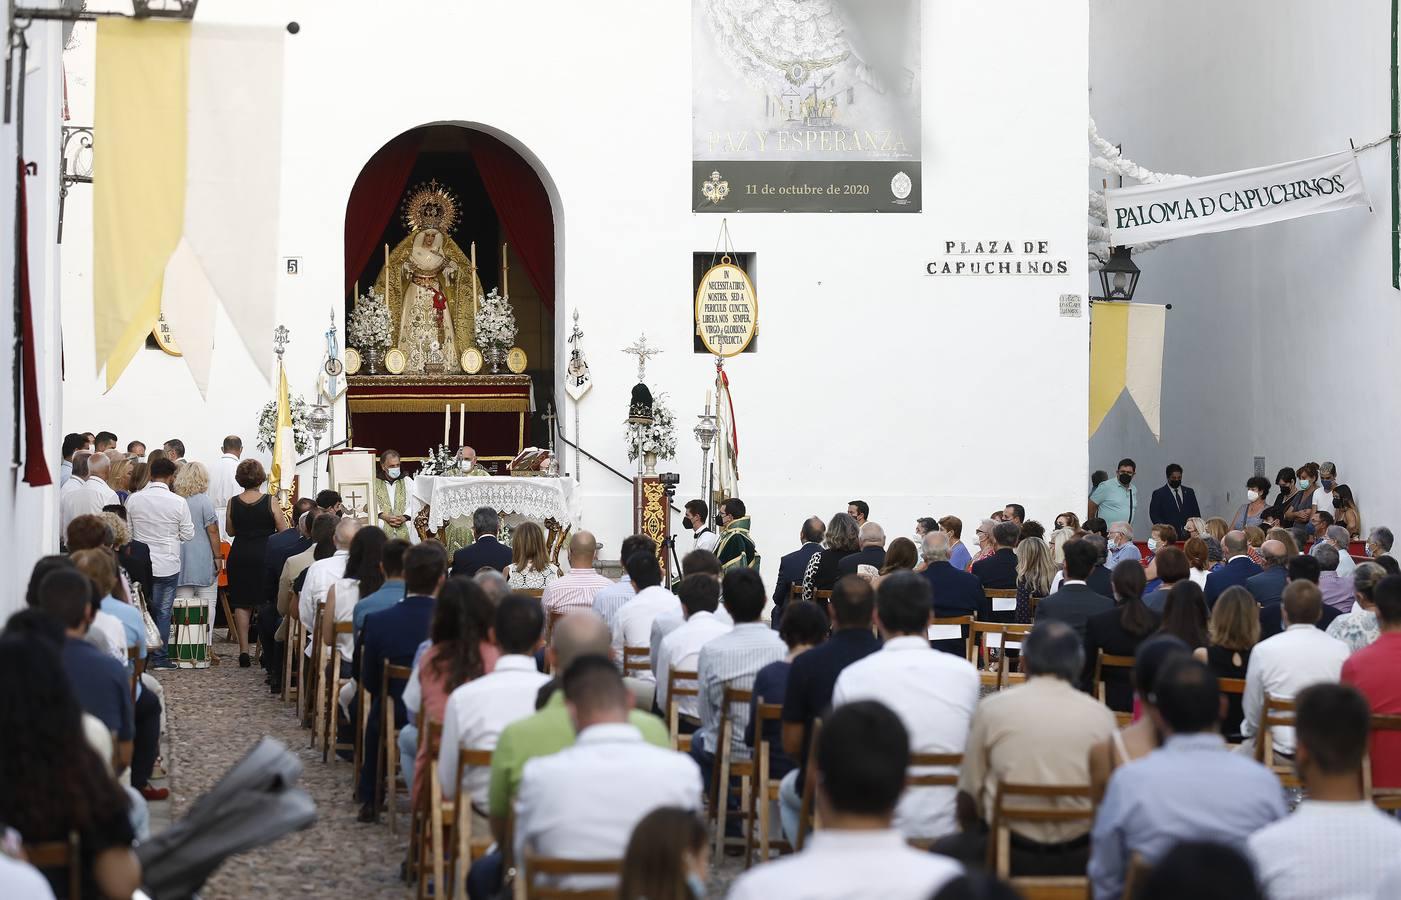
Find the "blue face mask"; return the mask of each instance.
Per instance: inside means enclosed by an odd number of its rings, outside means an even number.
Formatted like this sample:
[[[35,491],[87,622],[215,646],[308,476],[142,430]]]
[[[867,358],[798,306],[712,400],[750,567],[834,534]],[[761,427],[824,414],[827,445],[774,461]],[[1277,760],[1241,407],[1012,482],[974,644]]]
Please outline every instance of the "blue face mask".
[[[400,478],[401,471],[399,467],[393,467],[386,470],[386,474],[388,475],[389,479],[394,480]]]
[[[689,873],[686,877],[686,884],[691,896],[697,900],[703,900],[707,895],[707,890],[706,881],[700,876],[694,873]]]
[[[1310,485],[1310,479],[1298,479],[1298,487],[1301,491],[1307,489]]]

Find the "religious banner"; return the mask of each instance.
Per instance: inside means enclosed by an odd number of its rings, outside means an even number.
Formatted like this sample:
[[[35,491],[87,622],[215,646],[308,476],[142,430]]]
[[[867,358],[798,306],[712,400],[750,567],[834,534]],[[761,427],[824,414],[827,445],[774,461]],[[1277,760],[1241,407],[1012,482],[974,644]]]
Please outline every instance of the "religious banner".
[[[728,357],[755,350],[758,330],[758,303],[756,289],[748,271],[754,260],[754,254],[725,254],[718,257],[710,253],[696,253],[693,262],[696,271],[694,307],[695,332],[694,351]]]
[[[1113,246],[1126,246],[1256,226],[1370,204],[1354,152],[1347,150],[1309,159],[1196,178],[1184,178],[1106,190],[1107,222]]]
[[[693,0],[693,212],[917,212],[921,210],[920,159],[920,12],[917,0],[805,0]]]
[[[1143,416],[1155,440],[1160,439],[1161,381],[1166,306],[1113,301],[1092,303],[1090,374],[1089,433],[1092,437],[1125,389]]]

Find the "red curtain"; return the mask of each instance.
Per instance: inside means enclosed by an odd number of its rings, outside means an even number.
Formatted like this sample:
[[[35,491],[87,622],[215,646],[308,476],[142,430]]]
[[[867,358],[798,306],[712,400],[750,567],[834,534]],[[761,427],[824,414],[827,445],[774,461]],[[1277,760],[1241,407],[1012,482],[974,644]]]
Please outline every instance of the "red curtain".
[[[539,177],[527,161],[504,143],[482,132],[472,131],[469,140],[474,161],[510,244],[511,258],[524,268],[546,309],[553,313],[555,305],[554,223],[550,199]]]
[[[353,187],[347,207],[345,226],[345,290],[348,296],[353,290],[357,279],[377,252],[382,252],[381,239],[402,197],[407,181],[418,156],[421,143],[421,132],[412,131],[400,135],[381,148],[365,166]]]
[[[23,419],[25,443],[24,481],[34,487],[53,484],[52,478],[45,461],[41,411],[40,410],[36,352],[28,265],[26,164],[20,158],[18,172],[18,194],[16,259],[18,299],[21,307],[21,364]]]

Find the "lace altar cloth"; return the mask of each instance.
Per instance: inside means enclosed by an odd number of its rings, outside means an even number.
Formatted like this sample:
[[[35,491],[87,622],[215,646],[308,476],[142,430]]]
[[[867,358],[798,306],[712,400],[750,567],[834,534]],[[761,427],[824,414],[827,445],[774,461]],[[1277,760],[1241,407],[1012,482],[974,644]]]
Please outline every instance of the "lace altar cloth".
[[[470,517],[477,508],[485,506],[496,510],[504,517],[530,520],[540,523],[552,518],[563,527],[577,527],[581,514],[576,486],[573,478],[521,477],[449,477],[420,475],[414,480],[410,514],[415,516],[425,503],[430,505],[428,527],[434,531],[458,517]]]

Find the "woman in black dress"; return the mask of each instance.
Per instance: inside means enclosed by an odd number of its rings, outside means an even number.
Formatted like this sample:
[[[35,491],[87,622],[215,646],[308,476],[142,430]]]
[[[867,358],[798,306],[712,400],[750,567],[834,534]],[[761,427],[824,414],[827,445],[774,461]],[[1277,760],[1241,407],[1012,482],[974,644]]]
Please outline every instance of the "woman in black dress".
[[[266,479],[265,469],[256,459],[241,461],[235,472],[235,482],[245,490],[229,500],[226,518],[226,530],[233,539],[227,563],[228,599],[234,611],[235,627],[240,648],[239,665],[244,668],[250,667],[248,630],[252,610],[261,604],[264,585],[265,552],[268,537],[288,527],[283,511],[261,488]]]
[[[1115,567],[1112,574],[1112,583],[1116,608],[1089,617],[1086,623],[1085,642],[1085,682],[1094,690],[1093,680],[1096,661],[1101,650],[1107,655],[1134,657],[1143,641],[1159,628],[1160,618],[1142,600],[1146,579],[1143,567],[1130,559]],[[1119,712],[1131,712],[1133,707],[1133,688],[1128,671],[1121,669],[1105,669],[1102,674],[1106,689],[1106,702],[1110,709]]]
[[[1210,645],[1195,650],[1196,657],[1205,663],[1218,678],[1245,679],[1250,655],[1260,636],[1259,604],[1246,588],[1237,585],[1224,590],[1214,605],[1209,620]],[[1227,693],[1228,704],[1226,716],[1222,723],[1222,733],[1230,740],[1239,738],[1243,718],[1242,695],[1238,693]]]
[[[840,577],[839,564],[845,557],[859,550],[859,526],[854,517],[844,512],[833,516],[828,525],[823,548],[811,557],[805,570],[802,582],[803,600],[816,602],[815,591],[830,591]],[[827,603],[823,601],[818,604],[825,609]]]

